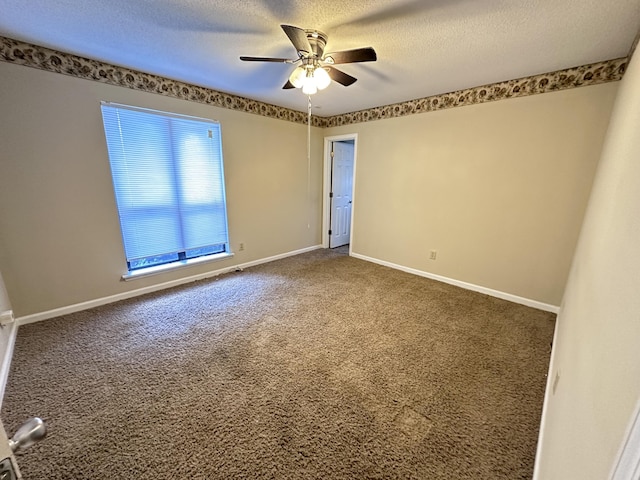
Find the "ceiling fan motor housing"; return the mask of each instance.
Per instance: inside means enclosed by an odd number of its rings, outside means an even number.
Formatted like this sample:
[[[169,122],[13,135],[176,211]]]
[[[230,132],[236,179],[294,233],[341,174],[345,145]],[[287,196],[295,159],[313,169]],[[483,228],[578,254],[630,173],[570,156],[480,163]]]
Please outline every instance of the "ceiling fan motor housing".
[[[322,58],[327,41],[327,35],[321,31],[307,29],[305,31],[310,45],[312,49],[311,56],[318,60]]]

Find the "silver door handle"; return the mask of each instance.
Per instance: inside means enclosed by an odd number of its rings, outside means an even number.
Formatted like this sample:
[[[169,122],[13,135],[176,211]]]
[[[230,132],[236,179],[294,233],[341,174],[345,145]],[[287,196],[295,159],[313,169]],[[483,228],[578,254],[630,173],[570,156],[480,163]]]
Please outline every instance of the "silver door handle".
[[[46,426],[42,419],[35,417],[27,421],[20,427],[9,441],[9,445],[12,451],[15,452],[20,449],[28,448],[29,446],[45,437],[46,433]]]

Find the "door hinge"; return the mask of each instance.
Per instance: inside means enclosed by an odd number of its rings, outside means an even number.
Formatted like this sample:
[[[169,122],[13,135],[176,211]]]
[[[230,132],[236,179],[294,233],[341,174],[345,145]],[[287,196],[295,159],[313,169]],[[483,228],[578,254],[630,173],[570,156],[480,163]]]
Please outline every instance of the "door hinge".
[[[332,235],[332,230],[329,230],[328,233],[330,235]]]
[[[332,150],[330,153],[331,158],[334,158],[334,153]]]
[[[329,197],[329,198],[333,198],[333,192],[330,192]]]

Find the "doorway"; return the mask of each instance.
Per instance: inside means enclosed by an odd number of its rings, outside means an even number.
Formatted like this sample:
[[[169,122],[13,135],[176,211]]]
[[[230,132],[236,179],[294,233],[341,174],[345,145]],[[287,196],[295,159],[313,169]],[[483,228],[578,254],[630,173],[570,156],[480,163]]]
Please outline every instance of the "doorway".
[[[353,134],[325,138],[325,172],[323,214],[323,247],[328,248],[335,248],[348,245],[351,254],[353,214],[353,202],[355,179],[355,167],[357,143],[357,134]]]

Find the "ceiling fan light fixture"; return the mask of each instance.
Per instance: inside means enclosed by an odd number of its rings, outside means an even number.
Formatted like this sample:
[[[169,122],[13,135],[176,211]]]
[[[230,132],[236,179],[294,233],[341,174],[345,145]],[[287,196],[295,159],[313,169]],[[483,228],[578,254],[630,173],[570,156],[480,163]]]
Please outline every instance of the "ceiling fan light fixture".
[[[356,82],[356,78],[340,70],[333,67],[333,65],[376,61],[378,56],[372,47],[357,48],[349,50],[335,51],[333,53],[323,54],[327,43],[327,34],[316,30],[304,29],[290,25],[281,24],[281,27],[296,50],[298,58],[294,60],[285,58],[240,56],[240,60],[254,62],[273,62],[290,64],[301,62],[290,75],[288,80],[281,89],[287,90],[294,88],[301,88],[306,95],[316,94],[318,90],[326,89],[330,83],[334,81],[346,87]]]
[[[301,88],[303,93],[306,95],[313,95],[319,90],[323,90],[331,83],[331,79],[327,71],[317,65],[315,66],[308,64],[306,65],[297,67],[292,73],[289,78],[289,82],[296,88]]]
[[[301,88],[304,84],[307,76],[307,72],[306,68],[302,66],[298,66],[298,67],[294,69],[289,78],[290,83],[296,88]]]
[[[328,87],[331,82],[331,78],[326,70],[320,67],[317,67],[314,72],[314,76],[313,77],[315,81],[315,85],[317,86],[317,89],[322,90]]]
[[[302,87],[302,92],[307,95],[312,95],[316,93],[317,93],[318,89],[315,82],[313,81],[313,77],[307,77],[307,79]]]

